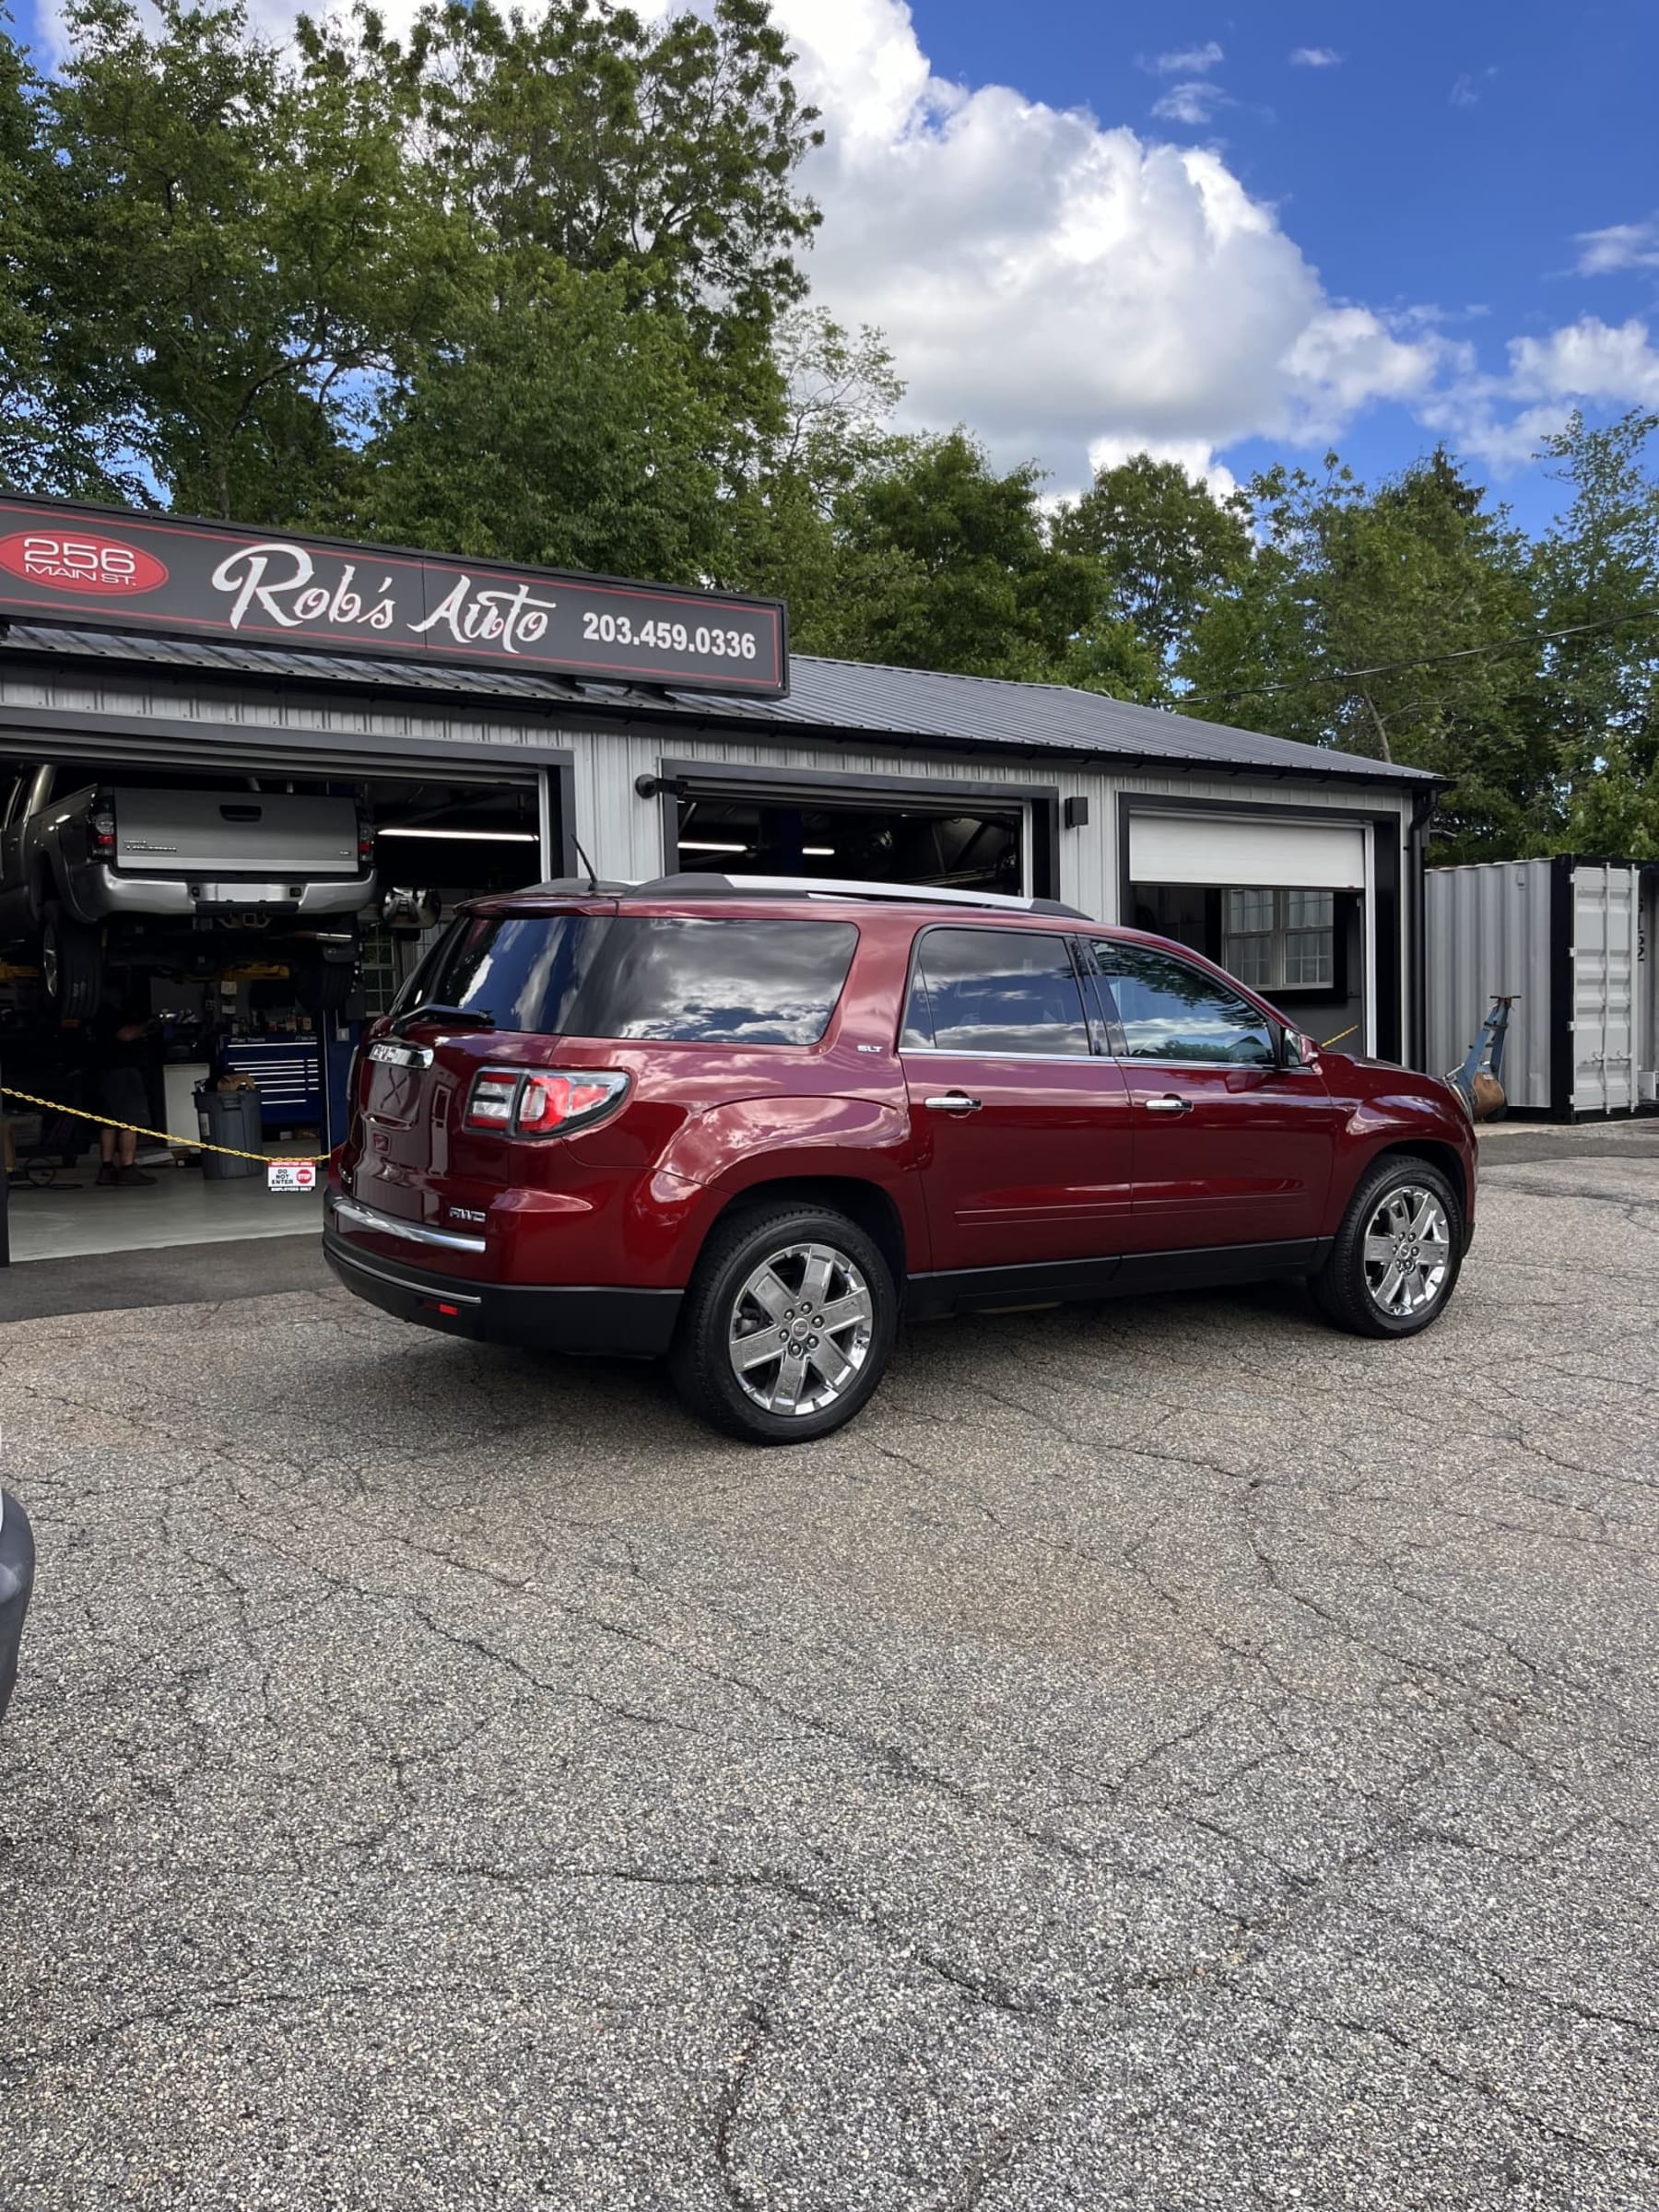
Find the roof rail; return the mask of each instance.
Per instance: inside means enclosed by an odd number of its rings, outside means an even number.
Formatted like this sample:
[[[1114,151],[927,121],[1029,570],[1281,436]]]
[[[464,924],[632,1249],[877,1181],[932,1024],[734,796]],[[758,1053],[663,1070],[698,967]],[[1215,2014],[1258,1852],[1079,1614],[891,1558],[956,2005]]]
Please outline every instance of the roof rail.
[[[733,875],[688,872],[669,875],[631,887],[634,896],[753,897],[816,898],[954,905],[1089,920],[1081,911],[1053,899],[886,882],[801,877]]]

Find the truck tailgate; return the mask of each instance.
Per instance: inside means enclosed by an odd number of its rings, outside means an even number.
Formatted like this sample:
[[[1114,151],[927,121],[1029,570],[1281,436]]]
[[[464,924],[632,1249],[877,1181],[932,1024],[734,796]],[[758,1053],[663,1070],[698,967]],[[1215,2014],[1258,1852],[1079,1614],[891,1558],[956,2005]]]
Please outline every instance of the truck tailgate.
[[[113,792],[116,830],[116,866],[124,872],[233,877],[313,879],[353,877],[365,870],[359,858],[357,810],[351,798],[229,791],[208,792],[120,787]]]

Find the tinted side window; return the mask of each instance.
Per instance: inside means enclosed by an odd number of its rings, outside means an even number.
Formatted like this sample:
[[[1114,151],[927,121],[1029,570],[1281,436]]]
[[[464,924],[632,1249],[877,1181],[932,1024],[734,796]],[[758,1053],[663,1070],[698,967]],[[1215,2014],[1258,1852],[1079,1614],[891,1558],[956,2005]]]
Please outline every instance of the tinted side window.
[[[902,1042],[956,1052],[1088,1055],[1090,1049],[1081,993],[1066,942],[1060,936],[1023,931],[944,927],[928,930],[919,943]]]
[[[841,923],[563,915],[479,917],[461,922],[418,980],[418,996],[488,1014],[498,1029],[621,1040],[809,1045],[823,1035],[847,977],[858,937],[854,925]]]
[[[1096,941],[1096,953],[1115,1002],[1127,1058],[1270,1065],[1276,1058],[1271,1023],[1256,1008],[1207,975],[1174,957],[1152,949]]]

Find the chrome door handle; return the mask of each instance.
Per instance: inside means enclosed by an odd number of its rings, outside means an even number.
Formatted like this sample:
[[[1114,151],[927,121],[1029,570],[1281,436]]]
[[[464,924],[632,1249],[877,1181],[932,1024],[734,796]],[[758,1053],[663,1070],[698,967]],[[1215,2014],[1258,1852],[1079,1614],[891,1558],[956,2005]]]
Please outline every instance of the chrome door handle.
[[[924,1102],[928,1110],[959,1115],[980,1112],[982,1101],[959,1092],[926,1098]]]
[[[1171,1114],[1184,1114],[1193,1111],[1191,1100],[1173,1094],[1166,1094],[1161,1096],[1148,1098],[1145,1101],[1146,1110],[1150,1112]]]

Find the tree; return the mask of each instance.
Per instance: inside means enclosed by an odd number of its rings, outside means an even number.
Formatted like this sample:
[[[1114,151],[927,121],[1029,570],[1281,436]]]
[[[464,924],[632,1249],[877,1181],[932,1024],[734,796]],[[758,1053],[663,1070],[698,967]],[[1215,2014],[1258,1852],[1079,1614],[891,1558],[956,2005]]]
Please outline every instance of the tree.
[[[1071,639],[1088,615],[1099,589],[1094,564],[1081,556],[1058,553],[1049,545],[1036,500],[1041,473],[1028,465],[997,476],[982,450],[960,429],[943,437],[894,440],[881,465],[842,495],[836,507],[838,602],[824,647],[858,658],[970,674],[1056,679]]]
[[[1568,511],[1535,548],[1534,571],[1544,630],[1577,632],[1550,640],[1544,652],[1540,710],[1561,747],[1563,782],[1569,785],[1568,817],[1558,841],[1571,850],[1643,859],[1659,857],[1659,486],[1642,466],[1659,418],[1638,410],[1606,427],[1591,429],[1576,413],[1560,434],[1545,439],[1544,451],[1573,494]]]
[[[825,311],[800,307],[780,319],[772,350],[783,389],[776,423],[760,439],[753,468],[729,503],[730,547],[720,580],[730,586],[784,597],[788,601],[793,638],[808,649],[836,650],[847,593],[863,597],[852,582],[853,557],[836,543],[837,505],[885,465],[894,447],[888,422],[903,391],[881,334],[868,328],[851,334]]]
[[[721,441],[717,405],[697,378],[683,321],[674,311],[632,304],[619,276],[580,273],[544,254],[504,253],[490,257],[491,291],[458,311],[441,343],[421,350],[406,383],[393,390],[364,456],[359,524],[375,535],[465,553],[698,583],[722,565],[727,525],[716,462]]]
[[[1072,681],[1149,702],[1165,703],[1172,697],[1173,662],[1206,600],[1239,584],[1250,565],[1249,503],[1237,492],[1219,501],[1180,465],[1142,453],[1098,471],[1091,486],[1076,502],[1062,505],[1053,530],[1056,548],[1092,559],[1101,580],[1101,597],[1070,652]]]
[[[367,75],[401,80],[421,120],[415,148],[445,206],[465,217],[477,252],[534,250],[577,272],[622,277],[630,302],[680,314],[712,389],[719,390],[731,416],[733,453],[752,458],[752,437],[775,418],[782,391],[770,344],[776,319],[806,293],[795,254],[812,237],[818,212],[795,188],[798,164],[822,136],[788,76],[792,57],[764,0],[716,0],[707,15],[678,9],[654,24],[608,0],[553,0],[537,11],[503,13],[488,0],[452,0],[422,9],[405,47],[387,39],[374,16],[360,7],[350,46]]]
[[[10,36],[0,29],[0,484],[28,487],[41,477],[48,436],[46,391],[41,371],[42,329],[34,295],[38,259],[35,100],[38,81]]]
[[[40,261],[51,321],[44,371],[65,391],[101,386],[104,470],[129,496],[258,524],[325,519],[341,511],[368,388],[389,371],[442,300],[447,253],[442,224],[408,187],[396,100],[359,75],[342,70],[314,38],[292,59],[251,34],[241,4],[203,10],[162,0],[152,36],[131,0],[75,0],[66,18],[73,52],[46,100]]]
[[[1237,590],[1212,597],[1180,663],[1191,711],[1431,771],[1446,780],[1436,827],[1445,858],[1499,857],[1532,848],[1548,836],[1558,798],[1556,746],[1535,710],[1535,612],[1524,542],[1442,449],[1370,493],[1331,454],[1323,479],[1276,467],[1250,486],[1260,547]]]

